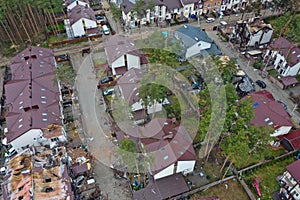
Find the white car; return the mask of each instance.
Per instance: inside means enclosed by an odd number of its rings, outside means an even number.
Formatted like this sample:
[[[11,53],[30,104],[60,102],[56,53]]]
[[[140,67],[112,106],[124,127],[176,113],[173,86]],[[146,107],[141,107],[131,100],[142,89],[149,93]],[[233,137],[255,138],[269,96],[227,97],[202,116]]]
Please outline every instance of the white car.
[[[226,26],[227,24],[228,23],[224,21],[220,21],[220,23],[222,26]]]
[[[112,89],[108,89],[103,92],[103,95],[106,96],[111,95],[115,92],[114,89],[115,88],[110,88]]]
[[[211,23],[215,21],[215,18],[207,18],[206,21],[207,23]]]

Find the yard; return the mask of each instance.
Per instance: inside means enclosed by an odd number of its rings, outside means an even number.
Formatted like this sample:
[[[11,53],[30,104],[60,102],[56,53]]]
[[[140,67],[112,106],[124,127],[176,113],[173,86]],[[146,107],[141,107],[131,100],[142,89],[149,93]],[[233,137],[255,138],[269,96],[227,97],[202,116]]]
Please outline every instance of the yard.
[[[259,186],[260,186],[260,190],[262,195],[260,200],[271,200],[272,198],[272,193],[280,189],[279,184],[276,179],[276,177],[281,175],[285,170],[285,167],[291,163],[295,161],[295,160],[294,156],[290,155],[292,156],[288,156],[281,160],[274,161],[263,166],[247,172],[248,173],[244,174],[244,179],[247,184],[252,191],[254,195],[258,198],[257,192],[256,191],[252,185],[252,181],[254,177],[259,177],[262,181]]]
[[[209,197],[218,197],[222,200],[245,200],[249,199],[246,193],[242,187],[237,181],[231,180],[226,183],[224,183],[217,185],[199,193],[194,194],[190,199],[192,200],[196,200],[200,198]]]

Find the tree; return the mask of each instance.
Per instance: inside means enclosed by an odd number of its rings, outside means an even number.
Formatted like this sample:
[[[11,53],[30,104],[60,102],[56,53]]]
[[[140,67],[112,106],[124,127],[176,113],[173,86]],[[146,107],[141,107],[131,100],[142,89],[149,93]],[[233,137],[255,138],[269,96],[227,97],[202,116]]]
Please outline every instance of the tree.
[[[74,84],[76,78],[76,74],[72,68],[69,66],[63,65],[56,68],[55,67],[54,73],[55,71],[55,76],[53,80],[55,83],[60,82],[68,88],[69,94],[72,97],[71,90]]]
[[[116,20],[120,19],[122,16],[122,12],[121,8],[119,8],[116,4],[112,3],[110,3],[110,9],[113,16],[113,19]]]
[[[138,156],[138,153],[136,144],[133,140],[127,139],[122,139],[119,146],[116,150],[117,154],[121,156],[122,160],[127,167],[127,168],[133,172],[136,172],[136,160]]]

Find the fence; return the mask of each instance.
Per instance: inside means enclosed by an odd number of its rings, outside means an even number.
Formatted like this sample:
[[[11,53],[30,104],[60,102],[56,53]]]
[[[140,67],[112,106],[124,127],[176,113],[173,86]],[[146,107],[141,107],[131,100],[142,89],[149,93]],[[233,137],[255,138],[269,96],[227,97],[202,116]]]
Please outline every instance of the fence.
[[[76,38],[62,41],[49,44],[50,47],[60,46],[62,45],[75,43],[84,41],[88,41],[88,38],[101,38],[102,36],[102,34],[99,34],[95,35],[86,37]]]

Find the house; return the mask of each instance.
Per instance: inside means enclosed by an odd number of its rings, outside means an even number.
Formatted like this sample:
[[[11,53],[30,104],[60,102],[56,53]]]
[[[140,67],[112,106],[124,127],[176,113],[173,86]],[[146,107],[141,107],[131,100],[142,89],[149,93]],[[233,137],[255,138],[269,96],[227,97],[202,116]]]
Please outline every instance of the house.
[[[154,200],[152,199],[158,200],[169,199],[173,197],[177,196],[189,191],[189,189],[184,178],[182,174],[177,174],[170,176],[156,180],[150,178],[148,185],[144,188],[134,192],[133,195],[133,200],[139,200],[141,199],[146,200]]]
[[[178,17],[176,16],[181,16],[182,11],[183,7],[183,6],[180,0],[165,0],[163,1],[166,6],[167,10],[166,11],[166,18],[169,19],[173,19]]]
[[[67,199],[71,200],[75,199],[73,194],[70,176],[69,177],[67,166],[64,162],[66,159],[66,152],[65,147],[59,147],[52,149],[53,150],[43,147],[29,147],[11,159],[9,161],[6,166],[7,169],[2,186],[3,199],[46,199],[50,200],[61,199]]]
[[[273,31],[271,24],[267,24],[257,18],[253,18],[251,22],[243,21],[238,21],[235,28],[235,33],[232,38],[238,44],[243,48],[251,48],[255,47],[256,49],[260,47],[261,45],[265,45],[271,42]]]
[[[177,122],[171,119],[159,118],[155,118],[142,126],[133,126],[125,122],[119,122],[120,127],[122,127],[122,132],[117,132],[116,134],[119,141],[124,138],[130,139],[134,141],[141,146],[141,149],[145,149],[147,154],[153,154],[154,160],[150,165],[150,173],[153,177],[155,181],[156,180],[176,174],[181,173],[185,175],[189,173],[193,172],[196,162],[197,158],[193,146],[193,142],[190,136],[185,127],[181,125]]]
[[[68,11],[68,19],[64,20],[65,27],[68,38],[81,37],[87,35],[96,35],[99,31],[96,18],[93,9],[88,6],[87,7],[85,3],[85,6],[78,3],[78,4]]]
[[[85,7],[90,7],[89,2],[89,0],[65,0],[65,5],[67,6],[67,10],[71,10],[77,5],[81,5]]]
[[[286,170],[281,177],[279,181],[281,187],[280,192],[280,196],[281,194],[284,198],[285,199],[292,199],[299,200],[300,198],[300,160],[297,160],[286,167]]]
[[[122,75],[132,68],[136,68],[139,69],[147,65],[148,62],[146,58],[137,48],[134,43],[134,41],[127,37],[118,35],[114,35],[103,42],[103,46],[107,57],[107,60],[108,64],[112,71],[113,75],[120,76]]]
[[[300,129],[296,130],[293,130],[291,131],[287,134],[280,137],[281,141],[281,144],[286,150],[291,151],[297,150],[300,149]]]
[[[121,5],[122,13],[122,17],[125,24],[125,26],[132,28],[139,26],[139,24],[153,23],[157,23],[162,22],[166,19],[166,7],[163,1],[157,0],[144,0],[145,5],[144,9],[140,11],[142,16],[142,17],[138,16],[138,14],[134,11],[133,11],[136,5],[136,1],[134,0],[124,0],[122,4]],[[149,4],[149,2],[153,2],[154,4],[154,8],[146,8]]]
[[[297,44],[294,44],[290,42],[290,41],[286,39],[281,37],[270,44],[265,54],[264,59],[267,64],[273,66],[275,70],[277,70],[280,75],[284,77],[289,76],[295,76],[299,74],[300,74],[300,48],[298,48]]]
[[[275,130],[273,134],[271,134],[271,137],[274,137],[287,134],[291,129],[293,126],[293,124],[291,120],[291,117],[281,104],[276,101],[271,93],[265,90],[264,90],[254,93],[250,93],[246,98],[252,98],[253,102],[254,111],[255,115],[253,120],[250,123],[250,125],[253,125],[269,127],[273,128]]]
[[[203,8],[203,13],[206,14],[207,14],[213,11],[218,12],[221,10],[221,6],[222,0],[206,0],[208,1],[204,1]]]
[[[194,27],[189,25],[185,25],[175,31],[174,34],[174,38],[180,41],[182,45],[184,53],[184,57],[188,59],[189,58],[193,56],[197,56],[202,54],[207,51],[211,54],[216,55],[220,55],[221,53],[218,49],[214,43],[212,39],[209,38],[206,32],[197,27]]]
[[[180,0],[181,4],[182,4],[183,8],[182,7],[183,15],[187,18],[188,18],[192,15],[190,14],[195,14],[195,4],[196,4],[200,1],[198,0]]]
[[[4,85],[6,100],[5,104],[8,111],[6,116],[6,121],[8,133],[6,134],[7,142],[11,144],[16,150],[18,152],[20,152],[28,146],[50,145],[52,147],[56,146],[59,142],[65,142],[67,137],[63,127],[63,121],[62,106],[60,102],[62,98],[60,93],[59,86],[53,82],[55,65],[54,55],[52,50],[39,47],[31,46],[23,51],[13,58],[10,67],[13,78]]]
[[[143,101],[142,100],[139,96],[139,90],[141,83],[142,79],[147,72],[147,70],[145,69],[139,69],[133,68],[128,71],[121,77],[118,80],[118,84],[120,91],[122,97],[127,100],[129,104],[131,107],[132,113],[132,117],[135,123],[139,124],[143,123],[147,119],[149,114],[155,113],[163,110],[162,109],[163,104],[157,102],[156,105],[148,105],[146,109],[146,111],[143,105]],[[168,103],[167,99],[166,101],[165,99],[164,103]]]

